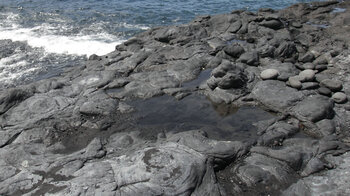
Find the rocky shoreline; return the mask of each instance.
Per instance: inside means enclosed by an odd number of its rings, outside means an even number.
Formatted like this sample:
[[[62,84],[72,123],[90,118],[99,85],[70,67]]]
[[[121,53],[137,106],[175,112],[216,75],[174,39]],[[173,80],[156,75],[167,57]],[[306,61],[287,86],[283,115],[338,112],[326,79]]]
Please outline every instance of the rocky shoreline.
[[[13,88],[0,90],[0,174],[0,195],[244,195],[349,195],[349,174],[350,114],[350,105],[348,101],[350,94],[350,20],[350,1],[327,1],[307,4],[297,4],[283,10],[261,9],[257,12],[238,10],[228,14],[200,17],[185,25],[154,28],[137,35],[124,43],[116,46],[116,50],[104,56],[91,55],[86,64],[67,69],[60,76]]]

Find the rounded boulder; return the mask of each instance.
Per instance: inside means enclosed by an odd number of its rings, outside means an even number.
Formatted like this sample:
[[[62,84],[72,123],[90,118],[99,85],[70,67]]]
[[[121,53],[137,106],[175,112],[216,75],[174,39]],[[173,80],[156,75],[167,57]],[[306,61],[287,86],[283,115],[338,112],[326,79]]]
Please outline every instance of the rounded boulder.
[[[278,70],[274,69],[267,69],[263,71],[262,71],[260,75],[261,79],[266,80],[271,79],[275,79],[277,78],[279,74]]]
[[[327,87],[328,88],[334,92],[340,91],[342,88],[343,87],[341,82],[337,80],[325,79],[321,81],[321,86]]]
[[[315,77],[315,71],[310,69],[306,69],[306,70],[300,72],[299,75],[300,76],[305,78],[305,81],[313,81]]]
[[[290,86],[297,89],[301,89],[302,88],[302,84],[298,79],[297,77],[289,77],[288,81]]]
[[[347,101],[347,97],[345,93],[339,92],[335,93],[334,93],[332,97],[332,99],[335,101],[333,102],[340,103],[345,103]]]

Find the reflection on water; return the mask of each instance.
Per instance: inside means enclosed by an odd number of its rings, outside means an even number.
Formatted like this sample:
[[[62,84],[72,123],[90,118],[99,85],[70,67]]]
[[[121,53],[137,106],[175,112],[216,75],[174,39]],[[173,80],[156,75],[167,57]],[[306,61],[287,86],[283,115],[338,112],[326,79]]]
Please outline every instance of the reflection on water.
[[[346,9],[342,8],[334,8],[332,12],[333,13],[342,13],[346,11]]]
[[[317,24],[309,22],[305,23],[307,24],[318,28],[328,28],[331,27],[327,24]]]
[[[212,103],[212,106],[218,114],[222,117],[223,117],[235,114],[240,108],[238,106],[226,104],[227,103],[219,103],[221,104]]]
[[[201,72],[197,78],[196,79],[182,84],[182,87],[189,88],[195,88],[199,86],[205,81],[209,79],[212,69],[208,69],[201,71]]]

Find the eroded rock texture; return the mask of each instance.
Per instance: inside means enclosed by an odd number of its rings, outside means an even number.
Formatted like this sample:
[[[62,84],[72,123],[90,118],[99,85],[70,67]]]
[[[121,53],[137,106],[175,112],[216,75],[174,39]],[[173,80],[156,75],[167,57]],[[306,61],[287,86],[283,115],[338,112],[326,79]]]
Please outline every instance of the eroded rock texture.
[[[262,9],[257,12],[237,11],[223,15],[199,17],[189,24],[169,27],[158,27],[144,32],[117,46],[115,51],[103,56],[92,55],[84,65],[69,68],[60,76],[0,91],[0,179],[0,195],[167,195],[311,195],[320,193],[319,187],[314,187],[314,181],[320,181],[324,192],[347,195],[350,189],[347,177],[340,177],[342,172],[348,172],[348,155],[343,153],[349,150],[350,135],[349,104],[346,99],[350,95],[349,20],[350,1],[326,1],[308,4],[297,4],[280,11]],[[182,103],[187,107],[166,107],[173,103]],[[234,120],[233,115],[241,112],[241,120]],[[7,55],[1,51],[0,57]]]

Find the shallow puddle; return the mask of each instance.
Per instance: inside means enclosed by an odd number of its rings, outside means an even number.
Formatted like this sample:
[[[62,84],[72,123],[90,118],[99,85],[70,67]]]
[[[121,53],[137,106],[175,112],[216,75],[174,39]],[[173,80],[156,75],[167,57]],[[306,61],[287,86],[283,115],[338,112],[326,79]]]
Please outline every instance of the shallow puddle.
[[[331,27],[327,24],[317,24],[309,22],[305,23],[307,24],[318,28],[328,28]]]
[[[174,133],[197,129],[205,130],[210,138],[221,140],[253,140],[257,138],[256,129],[252,124],[258,121],[274,118],[275,116],[257,107],[250,106],[246,106],[238,108],[231,105],[223,104],[215,105],[203,95],[193,94],[179,101],[169,96],[163,96],[145,100],[139,100],[128,103],[134,106],[136,110],[134,114],[136,119],[136,124],[146,135],[150,134],[154,136],[161,132],[170,132]]]
[[[342,13],[346,11],[346,9],[342,8],[334,8],[332,11],[332,13]]]
[[[124,89],[122,88],[111,88],[106,90],[105,89],[106,94],[114,94],[122,92]]]

